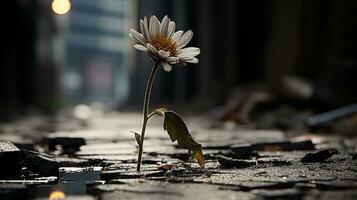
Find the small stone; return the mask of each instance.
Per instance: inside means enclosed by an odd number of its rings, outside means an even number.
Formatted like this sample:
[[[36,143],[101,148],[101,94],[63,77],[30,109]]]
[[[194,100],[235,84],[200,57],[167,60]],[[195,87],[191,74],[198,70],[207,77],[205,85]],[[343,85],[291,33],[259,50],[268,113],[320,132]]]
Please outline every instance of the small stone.
[[[313,153],[307,153],[301,160],[301,162],[322,162],[326,160],[334,155],[338,153],[339,152],[335,149],[329,149],[325,150],[321,150]]]

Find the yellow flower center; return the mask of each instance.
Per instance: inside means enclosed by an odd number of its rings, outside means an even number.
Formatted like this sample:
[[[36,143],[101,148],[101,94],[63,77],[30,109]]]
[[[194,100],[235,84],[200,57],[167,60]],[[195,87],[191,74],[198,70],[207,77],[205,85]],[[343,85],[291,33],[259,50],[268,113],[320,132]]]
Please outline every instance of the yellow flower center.
[[[158,50],[162,50],[166,52],[170,52],[170,56],[174,56],[176,53],[177,46],[175,41],[173,41],[171,37],[156,36],[156,37],[151,38],[150,43],[152,45]]]

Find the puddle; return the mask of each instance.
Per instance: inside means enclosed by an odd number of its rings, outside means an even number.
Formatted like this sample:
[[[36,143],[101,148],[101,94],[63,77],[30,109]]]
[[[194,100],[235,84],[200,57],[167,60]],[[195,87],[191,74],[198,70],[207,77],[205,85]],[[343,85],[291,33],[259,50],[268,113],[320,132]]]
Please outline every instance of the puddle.
[[[57,195],[55,199],[65,199],[61,196],[65,195],[66,197],[71,196],[77,196],[78,199],[88,199],[85,197],[89,197],[86,192],[86,183],[93,181],[100,180],[100,175],[101,167],[85,167],[81,168],[75,167],[65,167],[59,169],[59,179],[57,184],[53,185],[44,185],[36,187],[33,191],[34,196],[30,199],[37,199],[35,200],[44,199],[49,199],[50,195]]]

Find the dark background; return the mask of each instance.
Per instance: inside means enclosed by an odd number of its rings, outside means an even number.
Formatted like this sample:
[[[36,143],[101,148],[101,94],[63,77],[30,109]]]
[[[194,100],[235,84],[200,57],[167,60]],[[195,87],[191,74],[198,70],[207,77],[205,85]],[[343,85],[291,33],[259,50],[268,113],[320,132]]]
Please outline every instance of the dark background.
[[[162,69],[155,80],[152,103],[162,105],[168,104],[188,108],[192,107],[209,110],[214,106],[225,104],[231,96],[232,92],[238,89],[255,85],[268,88],[275,87],[284,75],[294,75],[310,81],[317,94],[326,94],[325,89],[331,98],[341,98],[330,102],[327,107],[338,107],[356,102],[356,86],[357,28],[357,2],[352,0],[294,0],[290,1],[278,0],[255,0],[251,1],[235,0],[141,0],[135,1],[125,0],[134,6],[132,11],[138,17],[133,20],[132,15],[126,17],[138,25],[138,19],[154,14],[161,18],[166,14],[177,23],[177,29],[194,30],[194,36],[189,46],[197,46],[201,48],[200,61],[198,65],[175,66],[172,72],[166,74]],[[10,120],[29,112],[36,111],[48,114],[56,113],[59,109],[79,103],[89,103],[102,94],[83,100],[77,96],[85,96],[88,92],[85,86],[78,92],[76,98],[67,94],[61,87],[60,81],[63,75],[58,69],[71,67],[57,58],[55,54],[45,53],[62,42],[51,43],[54,37],[63,34],[63,29],[49,6],[50,1],[30,0],[7,0],[2,3],[1,10],[2,33],[1,42],[2,51],[0,73],[0,120]],[[129,80],[126,86],[129,92],[124,96],[120,92],[105,99],[104,103],[112,109],[132,109],[140,111],[146,82],[151,65],[150,58],[139,52],[135,52],[136,56],[133,65],[121,76]],[[114,67],[127,66],[114,59],[122,56],[107,52],[100,57],[104,60],[114,60]],[[73,12],[77,12],[77,4],[73,1]],[[66,56],[64,60],[73,55],[69,49]],[[120,37],[127,41],[127,35],[123,33]],[[87,50],[80,49],[75,52],[87,52]],[[91,57],[93,52],[89,50],[87,55]],[[122,26],[127,30],[131,27]],[[81,29],[83,33],[87,29]],[[114,82],[113,88],[117,88]]]

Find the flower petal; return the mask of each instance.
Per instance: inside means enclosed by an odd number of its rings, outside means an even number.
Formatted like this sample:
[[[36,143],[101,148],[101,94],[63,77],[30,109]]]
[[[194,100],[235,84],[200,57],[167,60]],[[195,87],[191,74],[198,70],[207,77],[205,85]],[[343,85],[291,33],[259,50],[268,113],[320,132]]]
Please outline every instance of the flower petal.
[[[183,58],[179,58],[181,64],[182,63],[186,63],[184,62],[191,63],[198,63],[199,60],[197,58],[193,57],[181,57]]]
[[[186,62],[190,63],[194,63],[195,64],[199,62],[199,59],[198,59],[194,57],[192,60]]]
[[[178,55],[176,56],[181,57],[194,57],[200,54],[200,49],[196,47],[189,47],[181,49],[178,51]]]
[[[137,30],[131,29],[130,32],[129,37],[135,41],[144,45],[146,44],[146,40],[143,36],[143,35],[136,31]]]
[[[165,62],[162,62],[163,69],[167,72],[170,72],[172,70],[172,66],[169,64]]]
[[[156,16],[154,14],[152,17],[151,15],[150,21],[149,30],[151,38],[157,36],[159,34],[160,28],[160,23]]]
[[[147,19],[145,15],[144,20],[140,20],[140,25],[141,31],[143,35],[143,36],[147,41],[151,39],[149,32],[147,23]]]
[[[179,58],[175,57],[167,57],[166,60],[169,64],[178,64],[179,62]]]
[[[164,50],[160,50],[159,49],[158,54],[161,58],[165,58],[169,57],[170,53],[171,52],[166,51],[168,52],[162,51]]]
[[[153,55],[157,55],[158,53],[157,49],[152,45],[149,43],[148,42],[146,46],[147,48]]]
[[[140,43],[140,41],[139,41],[135,38],[134,38],[133,34],[129,33],[129,38],[135,42],[138,43]]]
[[[193,33],[191,30],[189,30],[185,32],[177,41],[177,48],[179,49],[187,45],[190,41],[192,39]]]
[[[175,32],[172,37],[173,41],[177,42],[177,41],[181,36],[184,32],[182,30],[178,30],[180,31]]]
[[[144,46],[140,44],[136,44],[135,46],[134,44],[134,48],[136,48],[138,50],[146,52],[147,50],[148,49]]]
[[[166,35],[168,31],[169,22],[170,22],[168,17],[166,14],[162,20],[160,30],[160,35]]]
[[[176,26],[175,22],[171,21],[169,24],[167,34],[165,34],[169,37],[170,37],[174,34]]]

